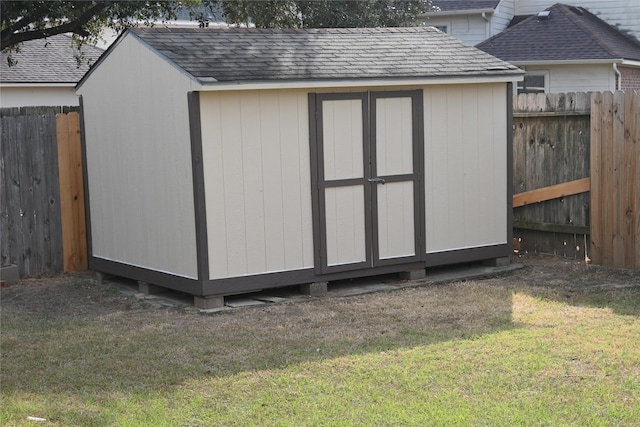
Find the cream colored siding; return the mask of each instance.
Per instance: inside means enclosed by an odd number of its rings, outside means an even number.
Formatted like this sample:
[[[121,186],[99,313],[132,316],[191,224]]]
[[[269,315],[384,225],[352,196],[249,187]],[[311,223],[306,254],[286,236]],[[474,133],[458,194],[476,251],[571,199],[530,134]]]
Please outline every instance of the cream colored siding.
[[[191,88],[191,81],[129,35],[120,40],[120,45],[109,54],[77,92],[83,96],[88,183],[90,201],[92,252],[94,257],[197,279],[197,266],[189,125],[187,106],[187,93]],[[127,78],[112,78],[127,69]]]
[[[425,197],[426,249],[431,252],[506,243],[507,188],[506,177],[507,170],[506,89],[505,84],[468,85],[424,87],[425,134]]]
[[[205,195],[207,218],[210,279],[307,268],[313,266],[313,253],[307,91],[291,90],[218,92],[201,92],[201,110]]]
[[[325,101],[323,107],[323,128],[324,176],[325,180],[333,180],[363,177],[363,131],[362,100],[343,100]]]
[[[325,192],[327,262],[328,266],[353,263],[366,260],[367,250],[365,243],[365,212],[364,189],[362,185],[331,188],[327,188]]]
[[[561,2],[564,4],[583,7],[609,24],[617,27],[622,30],[630,31],[637,39],[640,39],[640,2],[637,0],[584,0],[578,1],[566,0]],[[516,0],[515,5],[515,11],[516,15],[528,15],[535,14],[559,2],[552,0]]]
[[[413,139],[412,102],[411,98],[404,97],[400,98],[377,98],[376,103],[376,170],[378,176],[405,174],[413,174]],[[381,259],[405,256],[415,255],[415,235],[413,182],[396,182],[376,186],[378,201],[377,211],[378,219],[379,255]]]
[[[415,255],[415,239],[414,204],[414,192],[413,181],[388,183],[377,186],[378,210],[378,225],[379,255],[380,259],[385,259]]]

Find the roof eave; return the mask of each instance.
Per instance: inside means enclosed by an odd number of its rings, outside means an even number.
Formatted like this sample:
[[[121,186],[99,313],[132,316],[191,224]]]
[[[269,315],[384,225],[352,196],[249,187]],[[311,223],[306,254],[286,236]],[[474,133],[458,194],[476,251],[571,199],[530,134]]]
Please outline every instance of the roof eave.
[[[611,64],[616,63],[620,64],[625,61],[622,59],[579,59],[577,60],[528,60],[524,61],[512,60],[508,62],[516,66],[543,65],[583,65],[606,64]]]
[[[495,76],[446,76],[415,78],[377,78],[369,79],[365,78],[353,79],[295,80],[261,81],[243,81],[223,82],[201,83],[198,90],[203,91],[255,90],[276,89],[299,89],[322,88],[369,87],[394,86],[418,86],[425,85],[458,84],[503,83],[523,81],[524,72]]]
[[[437,17],[467,15],[471,15],[493,14],[495,11],[495,9],[489,8],[485,8],[483,9],[471,9],[463,10],[447,11],[443,11],[427,12],[421,15],[423,17]]]
[[[77,82],[0,82],[0,87],[65,87],[74,88]]]

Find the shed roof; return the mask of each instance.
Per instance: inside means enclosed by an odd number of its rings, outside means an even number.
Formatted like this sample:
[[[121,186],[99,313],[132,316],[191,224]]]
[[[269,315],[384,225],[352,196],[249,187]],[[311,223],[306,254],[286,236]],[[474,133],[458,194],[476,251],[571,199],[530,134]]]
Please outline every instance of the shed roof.
[[[299,29],[193,28],[136,28],[128,31],[202,83],[352,79],[360,79],[501,76],[519,76],[522,72],[516,67],[430,27],[405,28]]]
[[[21,44],[19,52],[11,53],[12,59],[17,62],[9,67],[7,59],[8,53],[2,51],[0,63],[0,79],[2,83],[23,84],[29,83],[42,84],[46,83],[75,85],[83,76],[89,68],[86,61],[95,62],[105,50],[89,45],[83,45],[81,51],[74,47],[71,36],[62,34],[43,39],[28,41]],[[84,58],[79,64],[75,57],[84,52]]]
[[[476,45],[480,49],[505,60],[517,62],[532,61],[602,60],[640,60],[640,43],[598,18],[586,9],[557,3],[546,10],[550,12],[546,20],[534,15],[510,27],[504,31]]]

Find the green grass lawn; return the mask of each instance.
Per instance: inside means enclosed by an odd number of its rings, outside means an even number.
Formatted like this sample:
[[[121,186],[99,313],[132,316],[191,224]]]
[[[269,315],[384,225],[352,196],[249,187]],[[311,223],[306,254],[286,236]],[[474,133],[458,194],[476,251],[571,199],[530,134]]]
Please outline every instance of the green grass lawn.
[[[565,291],[562,287],[530,287],[524,279],[512,276],[482,281],[433,286],[345,298],[313,299],[301,304],[281,304],[205,316],[189,309],[153,308],[87,280],[65,283],[57,287],[57,292],[95,302],[95,311],[73,312],[73,301],[44,310],[29,307],[16,289],[3,293],[0,425],[159,426],[255,425],[260,426],[380,425],[493,426],[533,425],[554,426],[640,426],[640,286]],[[53,298],[55,290],[39,287],[29,297]],[[28,420],[34,416],[47,421]]]

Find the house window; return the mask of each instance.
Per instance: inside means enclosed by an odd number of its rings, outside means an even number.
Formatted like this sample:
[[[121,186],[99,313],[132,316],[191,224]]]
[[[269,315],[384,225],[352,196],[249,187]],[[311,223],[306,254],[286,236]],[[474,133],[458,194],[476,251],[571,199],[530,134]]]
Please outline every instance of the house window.
[[[526,74],[523,81],[517,83],[517,94],[526,93],[543,93],[548,92],[548,73],[528,73]]]
[[[433,27],[444,33],[448,33],[448,26],[446,25],[434,25]]]

